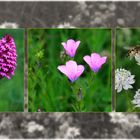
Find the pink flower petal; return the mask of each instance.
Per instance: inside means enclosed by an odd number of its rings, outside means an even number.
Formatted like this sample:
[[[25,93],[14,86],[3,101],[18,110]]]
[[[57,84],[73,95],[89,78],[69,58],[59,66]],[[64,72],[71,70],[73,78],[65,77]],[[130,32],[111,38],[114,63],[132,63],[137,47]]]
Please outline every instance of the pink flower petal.
[[[101,59],[103,58],[99,55],[100,54],[95,53],[91,54],[92,64],[93,67],[98,67],[96,68],[101,67],[101,65],[105,62],[105,58]]]
[[[101,58],[99,54],[96,53],[92,53],[91,56],[92,62],[94,62],[100,59]]]
[[[93,68],[92,66],[92,70],[96,73],[98,72],[101,67],[102,66],[98,67],[100,66],[94,66]]]
[[[77,63],[75,61],[69,60],[71,61],[66,62],[66,66],[69,71],[73,74],[75,74],[77,71]]]
[[[105,55],[105,57],[101,57],[100,55],[96,53],[92,53],[90,58],[90,56],[85,56],[84,59],[86,62],[95,73],[97,73],[103,64],[106,62],[107,58]]]
[[[76,49],[79,47],[80,41],[77,41],[76,44]]]
[[[8,79],[10,79],[12,78],[8,75],[6,75],[7,80]]]
[[[74,57],[77,49],[80,43],[80,41],[75,42],[73,39],[69,39],[66,43],[64,42],[61,43],[63,46],[66,52],[66,54],[70,56],[70,57]]]
[[[69,78],[71,82],[75,82],[73,81],[77,80],[78,77],[83,73],[84,69],[85,68],[81,65],[77,65],[77,63],[75,61],[71,60],[67,62],[66,61],[66,66],[64,65],[58,66],[58,70],[59,70]]]
[[[74,45],[75,45],[75,41],[73,39],[69,39],[67,42],[67,46],[70,47]]]
[[[74,57],[76,53],[78,46],[79,48],[80,41],[76,41],[78,42],[73,42],[73,44],[67,49],[69,50],[67,50],[70,56],[70,57]]]
[[[62,66],[58,66],[58,70],[65,74],[67,76],[69,76],[67,72],[67,69],[65,65],[60,65]]]
[[[91,67],[92,67],[92,64],[91,57],[87,55],[83,57],[83,58],[87,64]]]
[[[84,66],[82,65],[78,65],[77,70],[77,75],[76,73],[77,78],[82,74],[84,70]]]
[[[101,60],[103,65],[106,61],[107,59],[106,55],[105,57],[100,58],[103,60]]]
[[[70,48],[69,51],[65,52],[71,57],[74,57],[76,52],[75,51],[72,47],[70,51]]]

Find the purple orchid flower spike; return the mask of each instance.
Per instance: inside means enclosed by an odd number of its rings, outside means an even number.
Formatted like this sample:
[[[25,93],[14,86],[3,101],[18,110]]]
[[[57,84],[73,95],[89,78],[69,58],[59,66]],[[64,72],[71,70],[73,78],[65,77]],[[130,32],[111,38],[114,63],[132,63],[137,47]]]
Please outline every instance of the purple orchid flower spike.
[[[11,76],[14,75],[14,72],[16,68],[16,56],[17,58],[16,50],[16,46],[13,38],[9,35],[5,35],[0,41],[0,78],[2,78],[6,77],[7,79],[11,79]]]
[[[79,47],[80,41],[74,41],[73,39],[69,39],[66,43],[64,42],[62,42],[62,44],[66,52],[66,54],[70,56],[70,57],[74,57],[76,53],[77,48]]]
[[[84,66],[82,65],[77,65],[77,63],[75,61],[71,60],[65,63],[67,64],[65,65],[58,66],[58,70],[67,76],[71,82],[73,82],[78,79],[83,72],[84,70]]]
[[[106,55],[105,57],[101,57],[100,55],[96,53],[92,53],[91,56],[89,56],[87,55],[83,57],[84,61],[89,65],[93,72],[94,71],[96,73],[97,73],[104,63],[105,63],[107,59]]]

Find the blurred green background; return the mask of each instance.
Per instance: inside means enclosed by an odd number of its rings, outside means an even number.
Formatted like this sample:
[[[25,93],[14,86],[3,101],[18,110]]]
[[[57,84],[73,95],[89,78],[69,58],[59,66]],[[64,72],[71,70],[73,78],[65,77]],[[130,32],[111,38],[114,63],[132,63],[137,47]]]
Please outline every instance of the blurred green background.
[[[85,70],[78,80],[73,83],[77,84],[82,89],[84,112],[107,112],[111,111],[111,29],[28,29],[28,84],[29,106],[29,112],[37,112],[39,108],[41,111],[48,112],[74,112],[72,105],[73,102],[72,91],[70,87],[69,82],[66,76],[58,71],[57,68],[60,65],[66,64],[62,57],[65,57],[63,53],[64,50],[60,42],[64,42],[69,39],[80,40],[81,42],[74,59],[77,63],[85,66]],[[96,75],[91,71],[88,65],[84,62],[83,58],[85,55],[89,55],[93,52],[97,52],[103,56],[109,56],[107,61]],[[92,77],[94,79],[89,83]]]
[[[130,102],[132,101],[136,91],[140,88],[140,67],[137,63],[134,58],[131,61],[129,57],[127,57],[128,50],[132,48],[136,45],[140,45],[140,28],[121,28],[116,30],[116,69],[119,68],[124,68],[129,71],[130,71],[132,75],[135,75],[135,83],[131,86],[133,86],[133,89],[126,90],[122,90],[120,93],[116,93],[116,111],[121,112],[135,112],[140,111],[140,109],[138,108],[134,108],[134,105]]]
[[[0,79],[0,111],[3,112],[20,112],[24,110],[24,29],[0,29],[0,39],[7,34],[11,35],[14,39],[16,45],[17,53],[17,67],[15,71],[15,75],[9,80],[6,78],[4,78]]]

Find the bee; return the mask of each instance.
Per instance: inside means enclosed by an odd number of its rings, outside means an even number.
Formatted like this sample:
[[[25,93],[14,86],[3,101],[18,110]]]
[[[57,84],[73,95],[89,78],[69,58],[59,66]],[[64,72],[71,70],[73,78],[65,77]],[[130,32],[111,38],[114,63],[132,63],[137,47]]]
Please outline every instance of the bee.
[[[129,59],[132,59],[134,57],[137,62],[138,65],[140,65],[140,45],[136,45],[138,46],[135,46],[128,50],[127,56],[131,58]]]
[[[127,56],[131,57],[135,57],[138,53],[140,56],[140,45],[136,45],[138,46],[132,47],[132,48],[128,50]]]

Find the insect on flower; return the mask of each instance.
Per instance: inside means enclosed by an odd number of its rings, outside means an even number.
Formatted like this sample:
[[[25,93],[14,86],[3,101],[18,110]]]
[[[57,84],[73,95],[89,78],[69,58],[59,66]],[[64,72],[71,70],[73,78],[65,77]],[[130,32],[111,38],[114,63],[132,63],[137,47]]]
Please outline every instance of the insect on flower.
[[[131,60],[133,57],[134,57],[137,62],[138,65],[140,65],[140,45],[136,45],[138,46],[133,47],[130,49],[129,50],[127,54],[128,58],[129,56]]]

